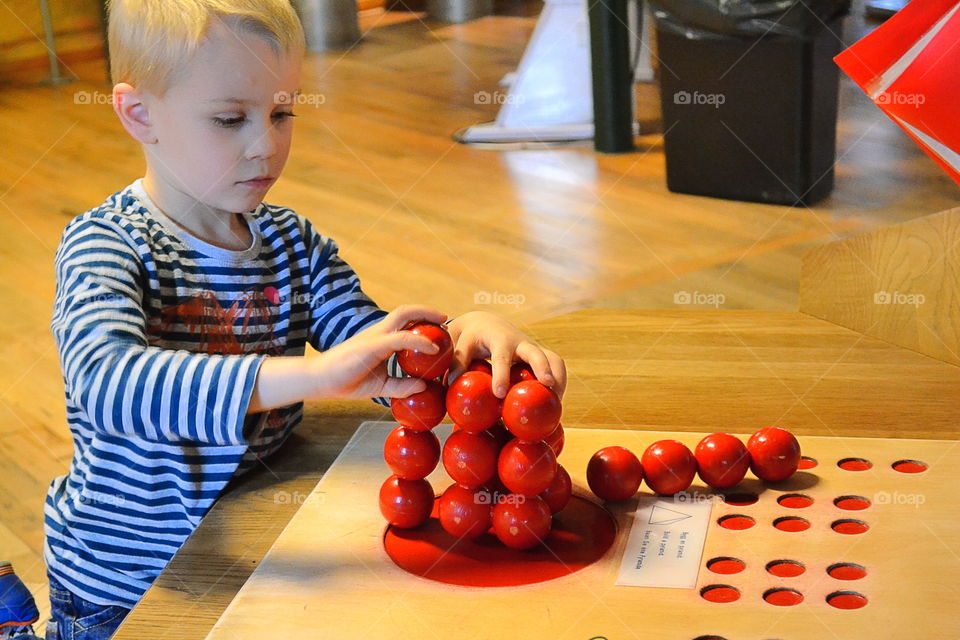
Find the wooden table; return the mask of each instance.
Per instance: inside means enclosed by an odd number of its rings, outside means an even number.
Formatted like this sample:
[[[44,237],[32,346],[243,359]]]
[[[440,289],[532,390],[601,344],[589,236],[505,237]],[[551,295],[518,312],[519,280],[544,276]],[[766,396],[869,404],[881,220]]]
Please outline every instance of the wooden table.
[[[571,377],[564,401],[564,424],[571,427],[675,431],[727,430],[742,433],[776,423],[803,435],[960,439],[960,368],[801,313],[732,311],[635,311],[585,310],[528,326],[529,333],[565,357]],[[115,637],[120,640],[147,637],[175,639],[204,638],[362,420],[390,419],[387,411],[364,403],[319,403],[308,407],[303,424],[280,453],[230,487],[133,611]]]

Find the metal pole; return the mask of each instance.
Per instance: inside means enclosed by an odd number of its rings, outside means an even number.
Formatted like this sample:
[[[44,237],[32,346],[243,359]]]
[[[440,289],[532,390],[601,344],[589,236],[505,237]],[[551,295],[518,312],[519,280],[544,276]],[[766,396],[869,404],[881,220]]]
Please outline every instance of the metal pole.
[[[298,7],[305,34],[307,46],[310,51],[319,52],[353,45],[361,38],[358,19],[358,9],[356,0],[299,0]]]
[[[589,14],[591,42],[594,125],[595,130],[594,145],[596,151],[611,153],[634,151],[633,132],[633,80],[630,65],[630,56],[627,5],[627,0],[589,0]]]
[[[494,9],[493,0],[428,0],[427,7],[429,19],[445,22],[460,23],[492,14]]]
[[[55,85],[68,83],[72,81],[72,78],[61,76],[59,68],[58,59],[56,53],[52,22],[50,14],[48,0],[39,0],[40,9],[48,52],[50,71],[50,77],[44,82]]]

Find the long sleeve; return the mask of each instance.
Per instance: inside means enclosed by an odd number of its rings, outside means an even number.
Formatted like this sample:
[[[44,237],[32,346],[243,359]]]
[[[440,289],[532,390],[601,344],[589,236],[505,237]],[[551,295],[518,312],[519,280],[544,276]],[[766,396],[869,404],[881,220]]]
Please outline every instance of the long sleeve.
[[[128,435],[159,442],[190,442],[219,445],[244,444],[243,427],[257,372],[265,356],[255,354],[219,356],[147,346],[143,293],[146,274],[143,261],[117,224],[102,218],[79,218],[66,227],[55,257],[56,289],[51,327],[57,344],[68,399],[84,412],[94,429],[112,435]]]

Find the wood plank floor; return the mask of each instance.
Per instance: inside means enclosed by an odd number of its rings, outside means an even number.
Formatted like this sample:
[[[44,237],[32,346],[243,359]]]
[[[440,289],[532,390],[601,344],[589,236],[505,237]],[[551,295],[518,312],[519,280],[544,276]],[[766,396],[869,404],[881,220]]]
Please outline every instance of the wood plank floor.
[[[364,41],[349,50],[308,57],[302,90],[323,95],[323,105],[301,108],[290,162],[268,200],[294,207],[339,241],[344,256],[364,278],[366,290],[386,308],[416,300],[456,314],[475,308],[490,308],[522,323],[583,307],[686,308],[674,303],[678,291],[723,294],[722,308],[796,310],[800,259],[804,250],[830,240],[949,208],[957,204],[957,186],[847,80],[842,81],[836,189],[832,197],[810,209],[747,204],[672,194],[666,190],[661,135],[645,130],[635,153],[597,156],[588,145],[546,150],[494,151],[458,145],[450,136],[458,128],[495,118],[496,106],[475,101],[477,91],[494,91],[501,76],[515,68],[535,23],[536,5],[510,1],[502,14],[456,26],[424,22],[422,14],[364,14]],[[49,325],[54,288],[53,255],[66,222],[143,174],[142,154],[101,99],[109,94],[102,60],[70,65],[80,80],[59,88],[9,83],[0,90],[0,187],[0,289],[7,309],[0,326],[0,558],[10,559],[34,592],[45,616],[48,609],[42,551],[42,503],[49,481],[67,469],[73,448],[65,422],[60,369]],[[640,120],[655,123],[659,111],[655,87],[639,86]],[[865,30],[862,20],[848,19],[848,43]],[[77,92],[86,92],[92,104],[78,104]]]

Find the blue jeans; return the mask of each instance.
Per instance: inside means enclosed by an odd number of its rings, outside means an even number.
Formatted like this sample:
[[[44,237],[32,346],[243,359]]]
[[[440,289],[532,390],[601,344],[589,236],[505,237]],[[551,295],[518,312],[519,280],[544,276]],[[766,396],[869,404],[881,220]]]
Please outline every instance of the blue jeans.
[[[131,609],[119,606],[101,605],[89,602],[73,594],[48,573],[50,588],[51,617],[47,624],[45,640],[109,640]]]

